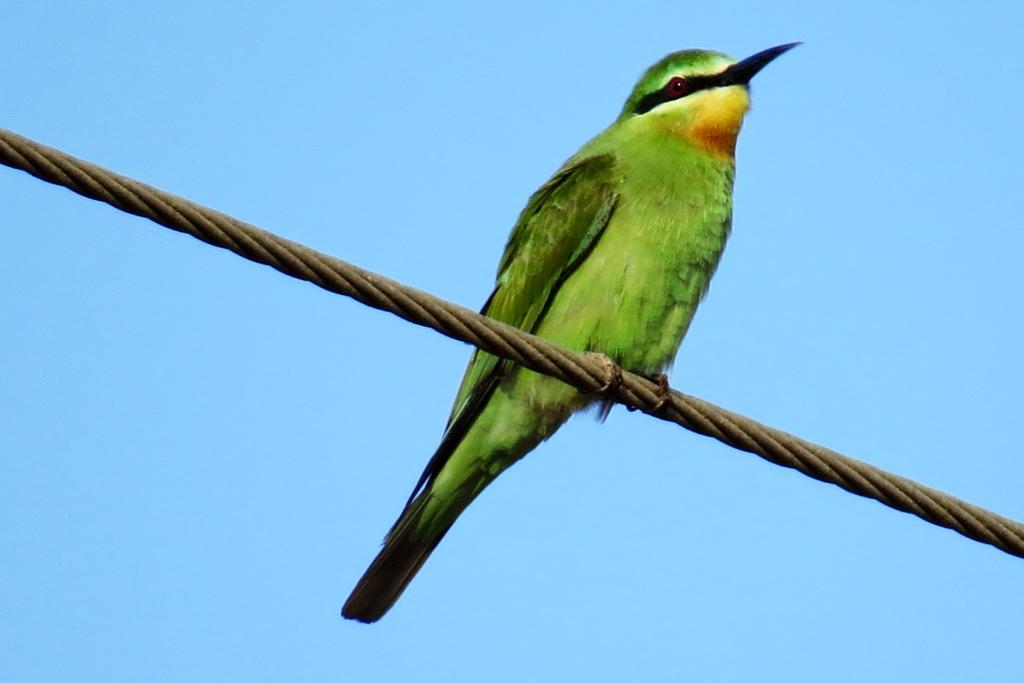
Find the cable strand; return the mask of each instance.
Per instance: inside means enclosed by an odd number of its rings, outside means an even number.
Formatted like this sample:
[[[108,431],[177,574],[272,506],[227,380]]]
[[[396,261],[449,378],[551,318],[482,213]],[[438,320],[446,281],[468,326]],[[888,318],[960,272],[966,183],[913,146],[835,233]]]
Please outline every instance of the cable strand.
[[[567,383],[584,392],[593,392],[606,385],[608,371],[593,359],[431,295],[314,250],[223,214],[76,158],[0,128],[0,163],[193,237],[322,288],[395,315]],[[618,402],[774,463],[920,518],[1019,557],[1024,557],[1024,528],[1022,524],[949,495],[765,425],[695,397],[672,390],[664,406],[655,382],[622,370],[621,380],[608,389],[609,397]]]

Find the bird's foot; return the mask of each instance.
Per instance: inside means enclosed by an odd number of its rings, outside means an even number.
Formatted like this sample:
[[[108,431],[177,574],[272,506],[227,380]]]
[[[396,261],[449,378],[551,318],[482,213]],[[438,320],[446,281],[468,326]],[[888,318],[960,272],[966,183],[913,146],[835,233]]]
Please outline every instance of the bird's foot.
[[[656,383],[658,387],[656,393],[658,397],[658,401],[652,409],[652,413],[658,413],[666,406],[671,397],[671,390],[669,386],[667,374],[659,373],[649,377],[650,380]]]
[[[609,357],[603,353],[593,352],[585,352],[584,355],[597,363],[605,373],[606,377],[605,383],[600,387],[592,392],[587,392],[606,396],[610,395],[611,391],[618,387],[622,380],[622,371],[616,363]]]

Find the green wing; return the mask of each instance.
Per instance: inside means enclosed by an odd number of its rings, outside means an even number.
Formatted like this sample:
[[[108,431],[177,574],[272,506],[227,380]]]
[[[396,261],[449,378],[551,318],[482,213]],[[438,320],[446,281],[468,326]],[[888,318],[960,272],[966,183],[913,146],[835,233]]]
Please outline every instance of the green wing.
[[[586,257],[598,240],[613,214],[617,200],[614,158],[608,154],[572,160],[532,195],[513,229],[499,265],[496,287],[482,309],[483,314],[529,332],[535,331],[561,285]],[[510,372],[514,364],[478,350],[473,355],[457,394],[442,442],[424,471],[410,499],[439,472],[483,407],[500,380]]]

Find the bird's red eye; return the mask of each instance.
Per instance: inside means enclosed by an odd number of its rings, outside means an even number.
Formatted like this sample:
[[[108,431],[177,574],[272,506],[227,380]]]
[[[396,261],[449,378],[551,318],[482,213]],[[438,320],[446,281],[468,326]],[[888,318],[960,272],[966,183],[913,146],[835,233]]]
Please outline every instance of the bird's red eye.
[[[677,76],[671,79],[666,86],[666,90],[672,95],[676,97],[680,97],[684,95],[688,92],[688,83],[684,78]]]

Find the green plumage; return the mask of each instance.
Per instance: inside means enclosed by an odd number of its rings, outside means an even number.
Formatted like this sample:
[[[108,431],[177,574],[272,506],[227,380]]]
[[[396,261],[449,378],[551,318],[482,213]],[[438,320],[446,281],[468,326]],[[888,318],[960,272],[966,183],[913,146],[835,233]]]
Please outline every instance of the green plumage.
[[[710,146],[704,137],[722,129],[734,139],[746,108],[746,83],[725,83],[725,77],[745,65],[713,52],[687,51],[667,56],[642,77],[615,123],[588,143],[531,197],[512,231],[498,269],[497,284],[482,313],[572,349],[604,353],[625,369],[650,376],[670,364],[715,270],[730,229],[733,153]],[[498,475],[558,429],[570,415],[601,397],[582,394],[562,383],[477,350],[473,356],[456,397],[445,434],[381,551],[344,605],[343,616],[373,622],[387,611],[462,511]],[[676,98],[672,78],[683,78],[697,87],[710,74],[723,82]],[[662,97],[670,98],[640,114],[637,110]]]

